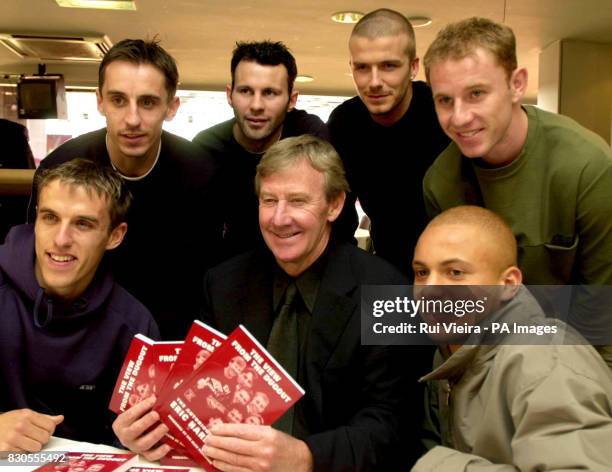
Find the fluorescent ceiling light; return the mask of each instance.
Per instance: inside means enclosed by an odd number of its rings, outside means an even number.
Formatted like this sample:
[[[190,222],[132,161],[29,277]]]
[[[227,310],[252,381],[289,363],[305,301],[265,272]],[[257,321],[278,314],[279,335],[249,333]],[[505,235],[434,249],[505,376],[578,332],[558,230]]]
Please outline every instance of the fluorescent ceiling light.
[[[103,9],[118,10],[136,10],[135,0],[55,0],[60,7],[77,8]]]
[[[363,13],[355,11],[343,11],[332,14],[331,18],[334,22],[346,24],[353,24],[358,22],[364,15]]]
[[[298,75],[295,80],[295,82],[305,83],[314,81],[314,77],[306,75]]]
[[[424,27],[428,26],[432,24],[432,20],[430,17],[420,16],[414,16],[412,17],[408,17],[408,19],[413,27],[416,28]]]

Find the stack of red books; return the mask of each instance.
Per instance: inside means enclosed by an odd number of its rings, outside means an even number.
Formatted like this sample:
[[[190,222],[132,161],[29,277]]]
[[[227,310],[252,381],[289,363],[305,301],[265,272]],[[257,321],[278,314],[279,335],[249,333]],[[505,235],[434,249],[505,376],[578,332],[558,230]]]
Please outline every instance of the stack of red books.
[[[207,470],[215,470],[202,451],[209,428],[219,423],[242,423],[262,425],[270,425],[303,396],[304,391],[282,367],[244,327],[240,326],[227,337],[203,323],[195,321],[184,342],[155,342],[139,334],[134,338],[117,381],[109,407],[113,412],[120,413],[153,394],[158,398],[154,408],[170,431],[165,440],[180,455],[186,455]]]

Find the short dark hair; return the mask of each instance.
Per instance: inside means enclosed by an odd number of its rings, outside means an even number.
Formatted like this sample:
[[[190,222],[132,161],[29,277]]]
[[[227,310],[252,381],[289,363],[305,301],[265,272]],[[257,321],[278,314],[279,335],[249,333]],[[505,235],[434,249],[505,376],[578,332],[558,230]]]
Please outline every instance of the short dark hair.
[[[115,44],[104,56],[99,68],[98,86],[101,93],[104,84],[105,76],[105,70],[110,63],[117,61],[125,61],[136,65],[145,64],[150,64],[159,70],[165,76],[165,87],[168,94],[168,100],[172,99],[176,93],[179,77],[177,66],[174,58],[170,55],[159,45],[159,41],[155,40],[147,41],[139,39],[124,39]]]
[[[275,66],[282,65],[286,68],[288,77],[288,92],[291,94],[297,73],[297,67],[295,58],[287,47],[281,42],[262,41],[258,42],[237,42],[232,54],[231,64],[232,88],[234,88],[235,72],[238,65],[241,61],[254,62],[261,65]]]
[[[112,167],[102,165],[86,159],[78,158],[66,162],[60,165],[43,171],[37,176],[36,183],[39,200],[43,189],[52,182],[57,180],[68,185],[83,187],[90,196],[94,192],[100,197],[106,199],[108,205],[110,220],[109,232],[127,219],[127,214],[131,203],[132,197],[123,180]]]
[[[414,30],[411,24],[407,18],[397,11],[386,8],[381,8],[368,13],[359,20],[352,30],[351,36],[363,37],[371,39],[382,37],[394,36],[404,34],[408,37],[408,43],[406,49],[406,53],[411,63],[416,57],[416,42]]]

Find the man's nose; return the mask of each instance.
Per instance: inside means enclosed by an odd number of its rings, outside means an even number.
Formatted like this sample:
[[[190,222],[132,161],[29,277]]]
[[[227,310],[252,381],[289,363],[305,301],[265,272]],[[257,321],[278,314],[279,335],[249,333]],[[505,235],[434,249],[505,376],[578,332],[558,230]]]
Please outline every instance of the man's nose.
[[[140,124],[141,118],[140,114],[140,110],[137,103],[130,103],[127,108],[125,120],[127,125],[132,128],[138,127]]]
[[[67,223],[62,223],[57,227],[57,231],[55,235],[54,242],[56,246],[61,248],[70,247],[72,243],[72,231],[70,225]]]
[[[274,212],[273,218],[273,222],[275,226],[281,226],[289,224],[291,219],[289,206],[285,200],[280,200],[276,206]]]
[[[373,88],[378,88],[382,87],[383,84],[381,76],[378,67],[374,66],[371,70],[370,83],[370,87]]]
[[[471,122],[472,118],[471,108],[466,104],[460,100],[456,100],[453,105],[452,116],[451,118],[453,126],[459,128]]]
[[[254,93],[250,102],[250,107],[252,111],[260,111],[264,109],[264,103],[262,95],[259,93]]]

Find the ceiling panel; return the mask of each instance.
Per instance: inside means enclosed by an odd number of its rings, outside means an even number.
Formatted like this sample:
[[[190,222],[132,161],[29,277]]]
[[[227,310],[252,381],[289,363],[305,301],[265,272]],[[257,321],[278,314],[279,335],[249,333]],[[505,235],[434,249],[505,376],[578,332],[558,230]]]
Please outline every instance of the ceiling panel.
[[[229,59],[235,40],[283,40],[295,54],[300,72],[316,77],[314,82],[300,85],[301,91],[328,94],[353,94],[353,87],[348,72],[347,40],[352,26],[332,23],[329,18],[333,12],[348,8],[365,12],[381,6],[380,2],[356,0],[349,4],[343,0],[315,1],[237,0],[229,2],[225,0],[137,0],[138,11],[122,12],[59,8],[53,0],[3,0],[0,21],[0,32],[12,32],[108,35],[113,43],[127,37],[158,37],[166,49],[178,60],[182,88],[222,90],[229,77]],[[421,57],[438,30],[448,22],[471,16],[485,16],[513,27],[517,36],[519,61],[528,67],[530,76],[529,99],[534,100],[536,95],[538,55],[541,49],[555,40],[569,38],[612,43],[612,0],[429,0],[388,1],[383,5],[409,15],[433,17],[432,26],[417,30],[417,52]],[[95,65],[48,64],[48,72],[65,74],[68,84],[95,85],[97,79]],[[36,69],[35,61],[21,60],[5,49],[0,48],[0,73],[33,73]]]

